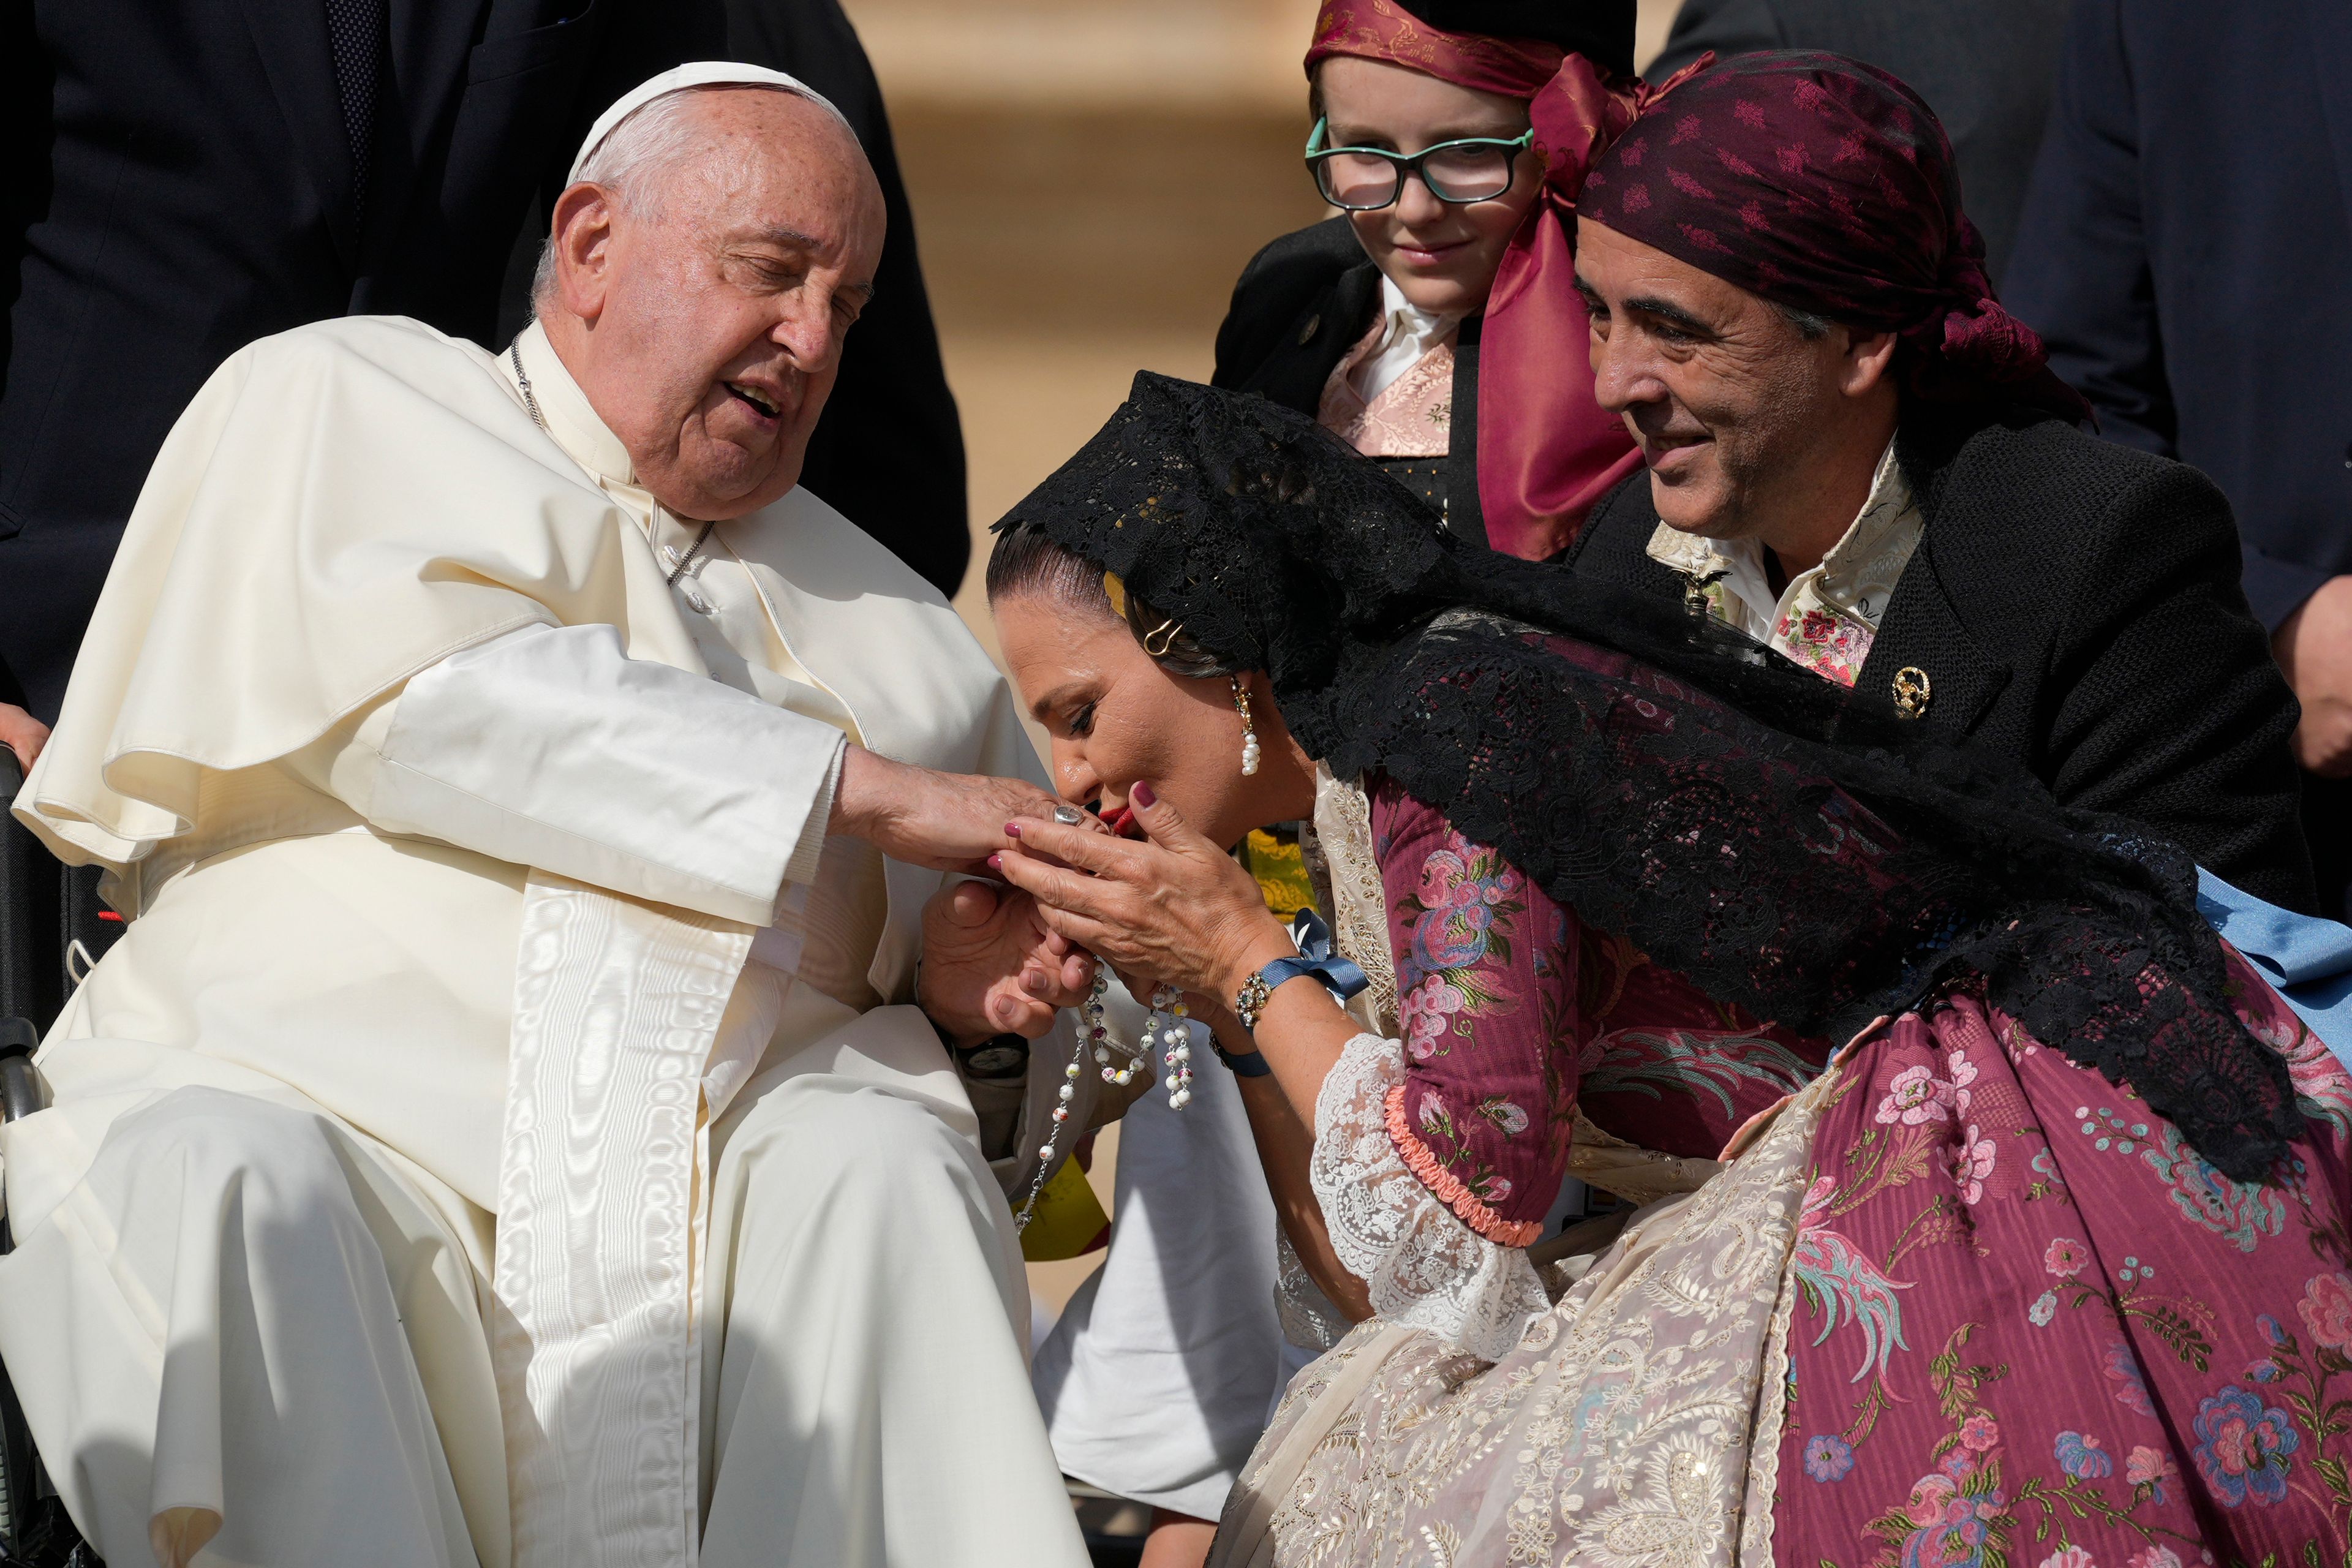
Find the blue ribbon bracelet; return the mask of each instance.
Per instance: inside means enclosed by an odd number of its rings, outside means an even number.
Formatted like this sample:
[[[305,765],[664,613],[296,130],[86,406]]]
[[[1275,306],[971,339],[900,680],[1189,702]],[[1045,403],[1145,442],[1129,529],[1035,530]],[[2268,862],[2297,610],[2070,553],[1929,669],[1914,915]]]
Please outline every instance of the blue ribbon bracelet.
[[[1317,980],[1340,1003],[1365,990],[1370,981],[1360,967],[1337,952],[1328,925],[1310,909],[1300,909],[1288,930],[1299,956],[1275,960],[1262,968],[1255,975],[1268,993],[1290,980],[1305,976]],[[1261,1052],[1229,1053],[1217,1045],[1217,1057],[1239,1077],[1265,1076],[1271,1070]]]

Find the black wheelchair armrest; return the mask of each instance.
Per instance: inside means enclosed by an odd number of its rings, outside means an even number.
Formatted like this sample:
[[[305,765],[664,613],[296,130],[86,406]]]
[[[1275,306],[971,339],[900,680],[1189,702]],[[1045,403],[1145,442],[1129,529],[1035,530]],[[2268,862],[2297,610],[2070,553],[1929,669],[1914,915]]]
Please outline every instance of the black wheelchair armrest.
[[[0,1018],[0,1121],[14,1121],[45,1108],[47,1097],[30,1057],[38,1044],[38,1033],[29,1020],[19,1017]]]

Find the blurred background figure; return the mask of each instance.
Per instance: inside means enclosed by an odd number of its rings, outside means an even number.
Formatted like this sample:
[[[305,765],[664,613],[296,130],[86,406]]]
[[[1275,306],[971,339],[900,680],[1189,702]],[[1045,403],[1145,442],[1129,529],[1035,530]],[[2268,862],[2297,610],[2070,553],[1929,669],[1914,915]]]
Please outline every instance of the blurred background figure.
[[[1711,50],[1722,57],[1766,49],[1819,48],[1874,64],[1903,79],[1932,106],[1954,144],[1969,213],[1986,240],[1990,277],[2001,284],[2034,159],[2049,112],[2068,0],[1685,0],[1664,48],[1646,74],[1657,82]]]
[[[2003,298],[2050,345],[2053,367],[2090,398],[2108,438],[2195,465],[2217,481],[2237,513],[2246,595],[2304,708],[2295,748],[2305,771],[2303,811],[2326,914],[2344,918],[2352,865],[2352,10],[2336,0],[2289,0],[2220,11],[2191,0],[2077,0],[2067,32],[2053,114],[2021,225]]]

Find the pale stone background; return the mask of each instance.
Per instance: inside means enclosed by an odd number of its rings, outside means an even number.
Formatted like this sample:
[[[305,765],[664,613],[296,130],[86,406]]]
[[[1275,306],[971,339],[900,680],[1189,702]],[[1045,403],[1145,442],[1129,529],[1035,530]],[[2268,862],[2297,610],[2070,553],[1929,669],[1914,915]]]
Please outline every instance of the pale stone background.
[[[1298,160],[1308,127],[1301,60],[1316,0],[844,0],[884,85],[951,384],[961,407],[970,465],[973,563],[958,605],[993,652],[981,589],[990,523],[1077,447],[1117,406],[1139,367],[1203,381],[1211,370],[1213,338],[1239,269],[1264,242],[1325,215]],[[1054,1311],[1100,1258],[1032,1267],[1039,1303]],[[1642,0],[1641,61],[1661,48],[1679,0]],[[1108,1208],[1116,1131],[1103,1138],[1093,1174]]]

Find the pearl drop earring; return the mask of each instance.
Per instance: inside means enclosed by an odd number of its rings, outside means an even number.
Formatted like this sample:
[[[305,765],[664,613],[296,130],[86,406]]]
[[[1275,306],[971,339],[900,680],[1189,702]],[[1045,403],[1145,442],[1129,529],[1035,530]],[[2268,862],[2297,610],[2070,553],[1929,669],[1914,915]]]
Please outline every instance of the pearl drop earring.
[[[1255,731],[1248,691],[1237,675],[1232,678],[1234,706],[1242,720],[1244,737],[1241,771],[1244,776],[1254,776],[1258,771],[1261,756],[1261,746]]]

